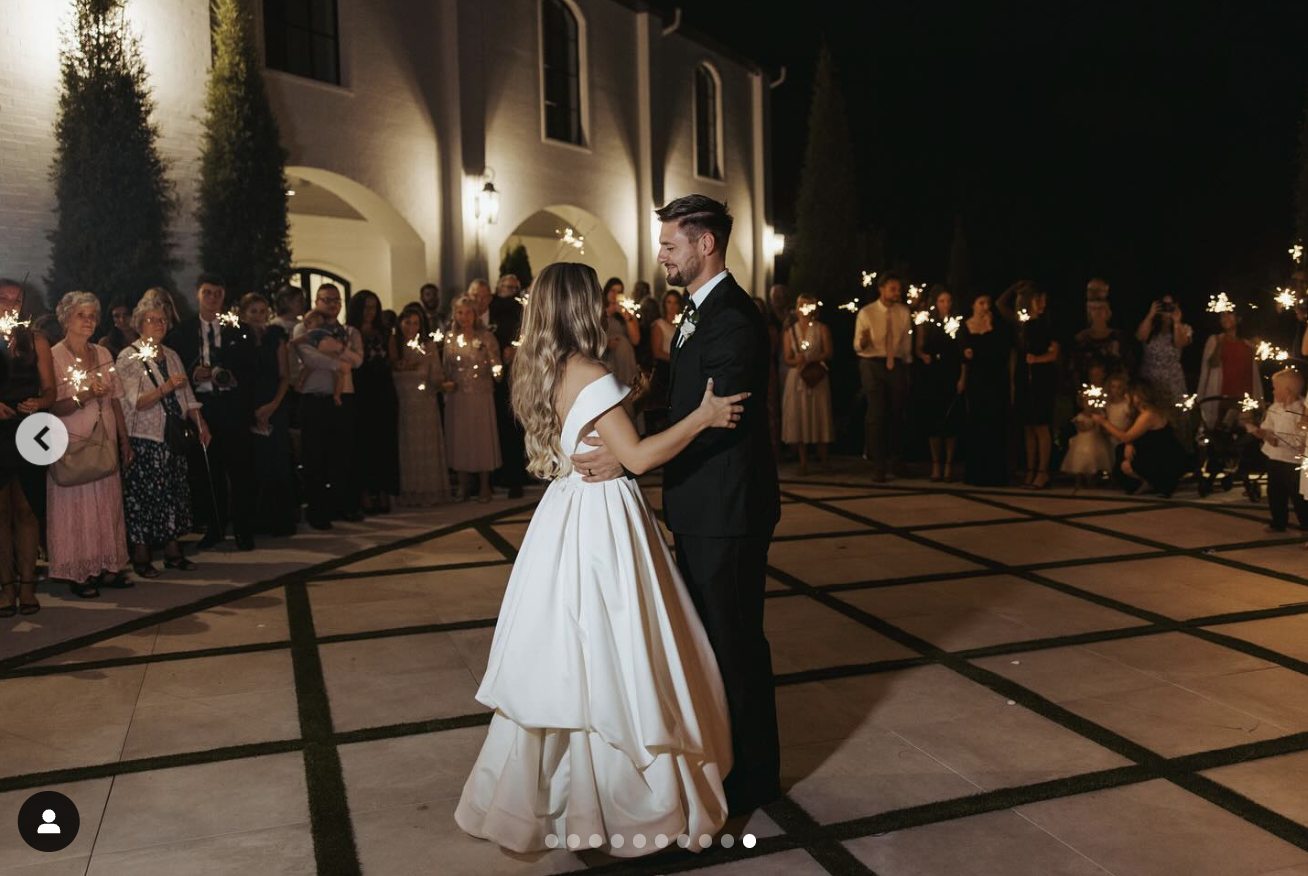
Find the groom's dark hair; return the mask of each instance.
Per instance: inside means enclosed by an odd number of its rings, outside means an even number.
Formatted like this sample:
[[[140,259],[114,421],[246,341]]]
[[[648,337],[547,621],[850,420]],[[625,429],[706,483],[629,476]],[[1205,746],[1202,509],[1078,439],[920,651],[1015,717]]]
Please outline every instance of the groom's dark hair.
[[[713,234],[716,248],[724,253],[729,240],[734,221],[725,202],[719,202],[702,194],[691,194],[674,200],[655,212],[661,222],[677,221],[679,227],[687,231],[688,236],[695,240],[705,233]]]

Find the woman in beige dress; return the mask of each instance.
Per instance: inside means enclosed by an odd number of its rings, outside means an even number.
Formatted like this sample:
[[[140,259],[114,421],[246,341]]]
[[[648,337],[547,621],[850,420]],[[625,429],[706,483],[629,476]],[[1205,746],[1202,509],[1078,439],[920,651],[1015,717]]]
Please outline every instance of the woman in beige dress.
[[[830,328],[816,318],[818,303],[815,297],[806,294],[799,297],[796,303],[796,319],[782,337],[786,363],[789,367],[784,388],[782,418],[782,441],[797,446],[801,474],[807,474],[807,444],[816,445],[819,462],[824,468],[827,464],[827,452],[833,429],[832,420],[830,378],[826,363],[833,353]],[[806,369],[812,373],[821,368],[821,379],[811,385],[802,376]]]
[[[430,335],[426,314],[420,304],[407,305],[399,316],[392,344],[393,377],[398,397],[398,436],[400,491],[396,503],[408,506],[436,505],[448,501],[449,490],[444,433],[441,423],[438,395],[446,386],[439,352]]]
[[[459,473],[463,500],[470,499],[473,474],[478,475],[480,483],[479,502],[491,501],[490,473],[502,465],[494,400],[494,385],[501,373],[500,350],[494,334],[478,327],[476,309],[472,299],[465,295],[453,305],[453,326],[446,340],[443,363],[447,386],[452,385],[446,403],[445,419],[448,460],[449,466]]]

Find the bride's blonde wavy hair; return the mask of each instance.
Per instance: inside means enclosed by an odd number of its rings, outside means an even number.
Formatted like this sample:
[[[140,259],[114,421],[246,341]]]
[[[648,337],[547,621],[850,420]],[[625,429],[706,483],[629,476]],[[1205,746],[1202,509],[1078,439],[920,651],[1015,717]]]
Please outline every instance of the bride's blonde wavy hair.
[[[607,350],[608,338],[604,322],[604,301],[595,271],[587,265],[576,263],[554,263],[544,268],[533,280],[524,314],[521,342],[515,355],[511,375],[511,400],[514,414],[524,428],[529,472],[548,481],[564,474],[558,459],[563,455],[559,440],[560,423],[556,405],[556,398],[567,359],[574,354],[599,362]]]

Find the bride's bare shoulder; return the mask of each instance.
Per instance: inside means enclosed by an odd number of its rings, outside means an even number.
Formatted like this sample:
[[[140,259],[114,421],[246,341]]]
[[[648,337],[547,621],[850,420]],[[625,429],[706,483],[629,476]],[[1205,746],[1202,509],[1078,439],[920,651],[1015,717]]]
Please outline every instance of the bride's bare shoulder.
[[[561,412],[569,411],[576,398],[586,386],[611,372],[602,363],[573,353],[564,364],[560,377],[556,396]]]

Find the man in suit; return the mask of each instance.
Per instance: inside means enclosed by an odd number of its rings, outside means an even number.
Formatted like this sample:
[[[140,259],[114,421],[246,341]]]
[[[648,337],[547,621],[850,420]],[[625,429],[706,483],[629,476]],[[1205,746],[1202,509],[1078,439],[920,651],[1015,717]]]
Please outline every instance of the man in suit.
[[[256,497],[253,441],[250,429],[254,419],[253,389],[258,365],[257,350],[245,326],[226,324],[219,320],[226,294],[222,277],[206,272],[197,279],[198,314],[179,323],[165,340],[183,362],[212,435],[206,459],[201,451],[189,463],[195,518],[205,522],[207,532],[198,545],[200,549],[210,548],[224,539],[229,519],[238,549],[247,551],[255,549],[253,537]]]
[[[525,440],[522,428],[513,414],[510,398],[510,376],[516,349],[513,345],[520,335],[524,307],[518,300],[521,293],[521,282],[516,275],[506,274],[499,278],[494,297],[488,303],[489,320],[500,348],[504,371],[502,379],[496,382],[494,389],[498,434],[503,464],[496,474],[498,485],[506,488],[510,499],[522,498],[526,481]]]
[[[697,409],[709,377],[719,395],[751,392],[736,430],[706,430],[665,467],[663,495],[666,523],[675,536],[676,560],[717,656],[731,715],[734,766],[724,782],[731,814],[738,815],[778,798],[780,761],[770,649],[763,630],[764,596],[768,548],[779,516],[779,489],[766,409],[771,349],[764,321],[756,305],[725,268],[725,254],[733,222],[725,205],[700,194],[677,199],[656,212],[662,223],[658,260],[665,268],[669,285],[686,287],[688,305],[671,353],[670,418],[675,423]],[[571,457],[590,482],[622,475],[621,468],[597,439],[588,442],[602,449]]]

